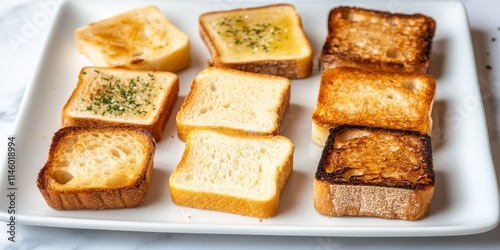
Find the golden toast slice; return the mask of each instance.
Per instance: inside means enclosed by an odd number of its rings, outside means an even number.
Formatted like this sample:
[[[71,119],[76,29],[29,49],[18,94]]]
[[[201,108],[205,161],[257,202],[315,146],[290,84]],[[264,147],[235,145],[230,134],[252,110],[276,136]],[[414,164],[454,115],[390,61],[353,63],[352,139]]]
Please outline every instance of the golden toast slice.
[[[231,68],[244,71],[282,76],[290,79],[303,78],[312,75],[312,63],[313,51],[306,35],[302,28],[301,20],[293,5],[287,4],[274,4],[260,7],[211,12],[203,14],[199,17],[200,29],[200,35],[212,54],[211,66]]]
[[[143,129],[129,127],[111,126],[109,127],[70,127],[62,128],[54,134],[48,155],[47,161],[38,174],[37,186],[49,206],[58,209],[105,209],[134,207],[143,203],[151,178],[156,145],[153,138],[149,132]]]
[[[85,67],[80,71],[78,84],[62,110],[62,127],[69,126],[127,125],[146,129],[152,134],[156,141],[160,141],[169,116],[177,97],[179,89],[179,81],[177,75],[169,72],[157,71],[128,70],[115,68]]]
[[[329,14],[328,23],[328,34],[320,56],[323,68],[340,67],[356,67],[373,70],[381,70],[426,73],[429,64],[429,60],[436,24],[432,18],[421,14],[415,14],[411,15],[391,13],[354,7],[343,6],[332,9]]]
[[[115,67],[131,69],[164,71],[177,72],[190,66],[190,47],[189,40],[186,34],[180,30],[162,13],[158,7],[152,5],[131,10],[106,19],[95,22],[79,28],[75,32],[76,45],[81,53],[87,56],[94,65],[100,67]]]
[[[169,181],[172,200],[176,205],[213,210],[261,218],[268,218],[274,216],[278,209],[281,194],[293,170],[293,157],[294,145],[290,140],[282,136],[249,135],[242,133],[229,133],[206,130],[196,130],[188,135],[185,150],[181,160],[172,174]]]
[[[426,134],[431,134],[432,122],[431,114],[436,88],[436,81],[432,76],[420,73],[410,73],[379,71],[370,71],[354,68],[342,68],[330,68],[325,70],[322,75],[316,107],[312,115],[312,141],[318,145],[323,146],[329,134],[329,129],[345,124],[371,126],[417,131]]]
[[[331,216],[368,216],[395,219],[415,220],[423,218],[428,214],[434,191],[435,176],[434,176],[431,141],[428,135],[410,131],[369,127],[345,125],[332,129],[318,166],[314,181],[314,206],[319,213]]]

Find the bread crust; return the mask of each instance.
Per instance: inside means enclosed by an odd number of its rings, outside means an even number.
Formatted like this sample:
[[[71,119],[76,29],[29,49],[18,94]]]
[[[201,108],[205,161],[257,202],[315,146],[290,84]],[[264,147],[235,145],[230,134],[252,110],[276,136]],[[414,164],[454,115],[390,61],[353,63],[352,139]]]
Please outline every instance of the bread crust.
[[[404,72],[411,72],[426,73],[429,65],[429,61],[433,38],[435,33],[436,23],[432,18],[421,14],[411,14],[413,15],[386,12],[352,7],[341,6],[331,10],[328,19],[328,36],[320,53],[320,57],[323,68],[346,67],[353,67],[362,68],[370,70],[380,70]],[[399,31],[394,36],[401,36],[401,38],[393,38],[393,40],[400,39],[399,47],[388,49],[387,55],[369,56],[356,52],[355,44],[359,41],[352,41],[340,34],[340,30],[353,28],[343,23],[343,19],[349,19],[351,12],[355,15],[364,15],[381,22],[391,23],[391,27],[386,29],[395,29]],[[414,30],[409,34],[405,32],[406,26],[399,24],[394,24],[400,21],[405,21],[410,20],[416,22],[420,22],[420,26]],[[412,55],[408,58],[400,58],[396,55],[400,51],[404,51]],[[374,45],[363,41],[364,46],[369,47]],[[384,26],[380,24],[380,30]],[[375,33],[380,31],[371,30]],[[361,32],[371,32],[364,30]],[[410,44],[408,39],[412,39]]]
[[[77,85],[63,108],[61,118],[61,127],[75,126],[79,127],[84,126],[115,126],[124,125],[137,127],[149,131],[157,142],[161,140],[163,132],[178,95],[179,89],[179,80],[176,74],[170,73],[176,78],[169,89],[164,90],[168,95],[163,99],[161,104],[155,112],[155,116],[152,122],[148,124],[140,123],[132,121],[128,122],[111,120],[100,117],[91,117],[93,118],[86,117],[72,116],[69,111],[73,102],[75,102],[80,88],[82,88],[84,84],[82,71],[83,72],[89,68],[84,66],[81,71]],[[119,72],[121,71],[126,72],[130,72],[130,70],[124,69],[116,69],[115,67],[114,71]],[[133,70],[136,72],[154,72],[156,71],[138,70]],[[107,68],[95,67],[91,67],[98,69],[105,69]],[[167,72],[160,72],[163,74]]]
[[[68,210],[91,209],[103,209],[126,208],[135,207],[143,203],[152,175],[154,158],[156,146],[152,135],[146,130],[128,126],[83,127],[76,127],[73,126],[60,129],[54,134],[48,155],[48,160],[40,171],[37,178],[37,186],[42,195],[49,206],[56,209]],[[136,176],[132,184],[124,187],[76,188],[55,189],[50,183],[50,172],[53,167],[56,151],[62,139],[71,134],[77,134],[83,131],[89,131],[98,133],[105,130],[128,130],[140,136],[145,137],[147,142],[144,146],[148,148],[147,157],[144,165],[139,175]]]
[[[435,181],[432,158],[431,138],[427,135],[412,131],[360,126],[343,125],[331,130],[316,171],[314,181],[314,205],[317,211],[321,214],[333,216],[368,216],[392,219],[419,220],[426,216],[429,212],[431,201],[433,196]],[[346,179],[342,174],[350,169],[349,165],[341,165],[333,166],[334,172],[327,172],[326,168],[333,164],[326,159],[335,151],[341,152],[348,149],[333,147],[337,136],[347,130],[361,130],[382,133],[388,133],[419,138],[421,145],[421,154],[422,173],[417,182],[412,182],[405,179],[389,178],[382,176],[363,178],[363,176],[350,176]],[[346,164],[338,162],[334,164]]]
[[[291,95],[291,85],[283,92],[279,101],[280,105],[273,110],[277,115],[276,120],[272,129],[268,131],[253,131],[237,128],[225,126],[214,126],[194,125],[188,124],[183,121],[181,116],[183,112],[187,112],[186,108],[189,103],[197,102],[196,98],[193,94],[199,86],[198,78],[194,78],[191,88],[184,101],[176,117],[176,123],[178,136],[180,140],[185,141],[188,135],[191,131],[205,129],[222,132],[235,133],[243,133],[253,135],[278,135],[280,131],[280,125],[289,106]],[[268,78],[275,78],[276,76],[261,74],[257,74],[250,72],[236,70],[228,68],[221,69],[241,76],[246,76],[254,78],[257,76],[265,79]],[[205,70],[211,70],[209,67]]]
[[[308,77],[312,75],[312,67],[313,49],[309,42],[306,34],[302,27],[302,22],[300,17],[296,12],[295,14],[299,24],[301,34],[305,39],[307,48],[310,52],[309,54],[303,57],[292,59],[278,59],[256,60],[244,62],[226,62],[217,48],[214,40],[207,31],[209,28],[205,26],[202,20],[204,16],[210,15],[216,13],[221,13],[244,10],[256,10],[284,6],[290,6],[295,9],[293,5],[289,4],[274,4],[265,6],[232,10],[210,12],[202,14],[199,18],[199,29],[200,35],[213,58],[208,62],[209,66],[229,68],[243,71],[281,76],[291,79],[299,79]]]

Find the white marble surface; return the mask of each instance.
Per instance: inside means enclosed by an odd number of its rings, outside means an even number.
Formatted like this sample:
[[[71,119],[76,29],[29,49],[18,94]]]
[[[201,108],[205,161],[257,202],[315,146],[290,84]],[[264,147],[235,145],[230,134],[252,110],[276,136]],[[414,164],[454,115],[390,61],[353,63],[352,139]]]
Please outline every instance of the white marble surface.
[[[295,249],[358,249],[362,248],[391,249],[411,248],[416,249],[432,249],[436,248],[455,249],[500,249],[500,226],[489,232],[477,235],[453,237],[411,238],[366,238],[310,237],[235,236],[219,235],[204,235],[128,232],[52,228],[32,226],[17,225],[16,243],[7,242],[6,226],[0,226],[0,249],[158,249],[169,248],[196,249],[200,248],[217,249],[254,249],[258,248]],[[46,5],[50,2],[58,5],[56,0],[24,0],[20,1],[1,1],[0,6],[0,83],[0,142],[5,140],[12,130],[19,105],[25,88],[30,79],[36,64],[41,54],[51,20],[52,5]],[[483,87],[482,92],[486,115],[492,153],[498,177],[500,172],[500,77],[500,40],[494,42],[495,38],[500,38],[500,16],[497,12],[500,8],[500,1],[488,0],[475,1],[463,0],[468,10],[479,79]],[[22,34],[26,22],[32,22],[37,18],[37,25],[32,29],[26,31],[17,44],[12,42],[13,34]],[[0,152],[5,152],[6,143],[0,143]],[[47,21],[42,17],[41,12],[46,13]]]

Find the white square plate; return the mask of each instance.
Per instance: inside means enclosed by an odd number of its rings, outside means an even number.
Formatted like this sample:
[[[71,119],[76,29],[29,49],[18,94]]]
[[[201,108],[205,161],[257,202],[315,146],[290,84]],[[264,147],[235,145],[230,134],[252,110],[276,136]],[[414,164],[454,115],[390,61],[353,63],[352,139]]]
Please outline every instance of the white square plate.
[[[358,217],[328,217],[317,214],[313,206],[312,182],[322,148],[310,143],[311,117],[315,104],[321,74],[316,70],[313,76],[306,79],[292,81],[291,105],[284,120],[282,133],[295,143],[294,172],[283,193],[278,214],[273,218],[261,220],[254,218],[218,212],[179,207],[172,203],[169,191],[168,178],[178,163],[185,146],[176,136],[175,116],[195,76],[205,67],[210,56],[198,33],[198,15],[208,11],[262,5],[266,2],[220,1],[220,2],[164,1],[72,1],[64,3],[56,16],[43,54],[33,78],[26,90],[15,127],[17,158],[16,193],[16,221],[27,224],[48,226],[119,230],[194,233],[281,235],[344,236],[436,236],[474,234],[490,230],[497,225],[499,218],[499,201],[497,181],[490,153],[486,125],[465,9],[461,3],[454,1],[425,1],[405,2],[401,1],[355,2],[351,1],[319,2],[298,2],[294,3],[302,19],[303,25],[317,56],[326,38],[328,10],[340,5],[354,5],[382,10],[409,13],[422,13],[433,17],[437,23],[437,30],[432,49],[430,73],[436,77],[438,84],[433,114],[433,144],[436,181],[435,194],[429,216],[419,221],[392,220]],[[47,206],[36,186],[37,173],[45,162],[53,133],[59,129],[62,108],[76,84],[79,70],[91,63],[77,51],[73,33],[76,28],[114,15],[127,10],[148,4],[156,4],[173,23],[188,34],[191,43],[192,61],[191,67],[179,73],[180,87],[179,97],[164,132],[164,137],[158,144],[152,181],[144,204],[132,209],[97,211],[58,211]],[[9,219],[7,192],[6,160],[0,178],[2,197],[0,218],[5,221]]]

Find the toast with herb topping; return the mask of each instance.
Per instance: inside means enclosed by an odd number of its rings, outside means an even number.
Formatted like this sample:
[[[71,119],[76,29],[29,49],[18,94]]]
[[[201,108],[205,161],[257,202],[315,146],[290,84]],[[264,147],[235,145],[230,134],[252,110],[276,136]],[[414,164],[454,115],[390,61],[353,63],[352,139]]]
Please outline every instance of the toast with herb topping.
[[[71,126],[127,125],[147,129],[157,141],[161,140],[163,131],[178,94],[179,88],[179,81],[177,75],[169,72],[157,71],[128,70],[115,68],[85,67],[80,72],[77,85],[62,111],[62,127]]]
[[[179,138],[184,141],[189,133],[196,129],[205,129],[236,132],[260,135],[277,135],[283,118],[289,105],[291,84],[288,78],[264,74],[259,74],[224,68],[209,67],[204,70],[194,79],[190,89],[176,117],[176,121]]]
[[[415,14],[411,15],[385,12],[354,7],[343,6],[332,9],[329,14],[328,23],[328,34],[320,55],[323,68],[340,67],[357,67],[372,70],[380,70],[427,73],[432,42],[434,36],[436,24],[432,18],[421,14]]]
[[[423,218],[428,214],[434,191],[435,178],[430,136],[412,131],[359,126],[344,125],[331,130],[329,137],[318,165],[314,180],[314,206],[319,213],[330,216],[368,216],[395,219],[415,220]]]
[[[108,127],[66,127],[59,130],[54,134],[48,155],[48,160],[39,172],[36,185],[49,206],[58,209],[110,209],[135,207],[143,203],[151,179],[156,145],[153,138],[149,132],[144,129],[116,126]]]
[[[288,138],[281,136],[250,135],[242,133],[229,133],[206,130],[195,130],[187,136],[186,147],[181,160],[170,177],[169,182],[172,200],[176,205],[220,211],[261,218],[269,218],[276,214],[281,194],[293,170],[293,157],[294,145]]]
[[[328,68],[322,74],[316,107],[312,115],[312,141],[323,147],[329,133],[329,129],[345,124],[370,126],[399,129],[410,130],[430,135],[432,126],[431,114],[436,88],[436,81],[431,75],[419,73],[410,73],[383,71],[371,71],[355,68]]]
[[[88,57],[95,66],[104,67],[115,67],[131,69],[152,70],[176,72],[188,67],[190,64],[190,46],[188,36],[180,30],[154,5],[134,9],[100,21],[92,23],[77,29],[75,33],[76,44],[80,52]]]
[[[244,71],[282,76],[290,79],[303,78],[312,75],[312,63],[313,51],[306,35],[302,28],[301,20],[293,5],[287,4],[278,4],[259,7],[210,12],[203,14],[199,17],[200,35],[210,51],[213,59],[209,62],[210,66],[231,68]]]

